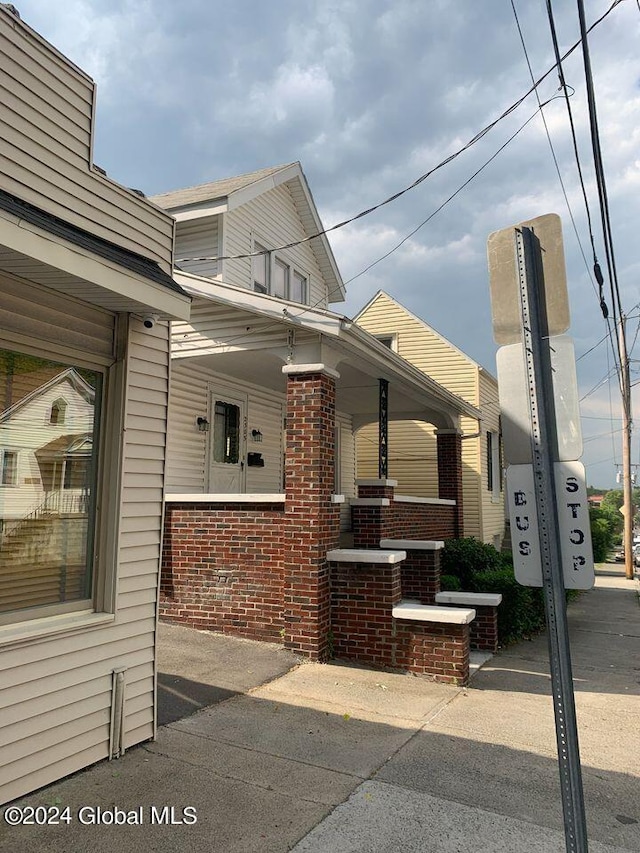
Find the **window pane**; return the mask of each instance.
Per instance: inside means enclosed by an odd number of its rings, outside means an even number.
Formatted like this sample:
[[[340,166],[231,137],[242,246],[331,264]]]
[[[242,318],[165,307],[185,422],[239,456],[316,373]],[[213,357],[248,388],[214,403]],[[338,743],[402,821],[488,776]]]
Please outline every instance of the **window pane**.
[[[253,256],[251,260],[252,264],[253,287],[257,292],[268,293],[268,263],[269,255],[265,253],[261,255]],[[260,244],[254,243],[254,250],[257,252],[262,251],[266,252],[266,248]]]
[[[214,408],[213,439],[213,462],[235,464],[239,463],[240,437],[240,410],[238,406],[220,401],[216,401]]]
[[[307,279],[308,278],[294,270],[290,297],[292,301],[303,303],[307,303]]]
[[[5,450],[2,455],[2,472],[1,485],[16,485],[17,481],[17,453],[11,451]]]
[[[0,350],[0,454],[2,458],[2,480],[0,486],[0,613],[47,605],[83,600],[91,597],[93,521],[99,420],[98,409],[101,375],[95,372],[12,351]],[[51,418],[56,410],[64,416]]]
[[[274,265],[274,275],[272,295],[282,298],[288,298],[289,269],[288,266],[278,259],[276,258]]]

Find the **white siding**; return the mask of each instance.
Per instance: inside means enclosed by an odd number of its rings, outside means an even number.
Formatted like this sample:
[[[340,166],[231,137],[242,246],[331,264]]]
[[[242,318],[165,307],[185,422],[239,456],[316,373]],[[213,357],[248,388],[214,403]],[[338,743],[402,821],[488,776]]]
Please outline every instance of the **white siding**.
[[[340,493],[346,497],[345,503],[340,506],[340,532],[351,530],[351,521],[350,498],[356,497],[357,493],[355,482],[356,477],[355,466],[355,436],[354,436],[351,416],[336,411],[336,425],[340,432]]]
[[[0,188],[88,232],[158,261],[168,273],[171,268],[173,221],[167,214],[119,185],[91,169],[91,145],[95,84],[91,79],[10,14],[0,11],[0,158]]]
[[[283,184],[234,210],[226,212],[224,224],[224,256],[233,256],[245,254],[252,252],[252,236],[269,249],[304,239],[307,235],[300,220],[288,186]],[[323,308],[327,307],[327,287],[310,243],[303,243],[275,254],[309,277],[309,293],[307,301],[311,306]],[[225,260],[223,268],[223,278],[226,283],[247,288],[252,286],[250,258],[235,260]]]
[[[221,248],[219,244],[220,232],[219,224],[220,216],[211,216],[200,219],[181,221],[176,224],[175,257],[178,268],[183,271],[203,276],[214,277],[218,275],[219,265],[216,260],[202,261],[183,261],[184,258],[218,257],[221,253]]]
[[[0,802],[8,801],[108,756],[112,674],[114,667],[126,667],[124,740],[126,747],[154,735],[154,660],[156,596],[158,581],[162,515],[162,494],[168,384],[169,348],[167,325],[159,324],[150,332],[133,320],[129,336],[124,450],[122,462],[121,529],[117,556],[118,570],[115,622],[92,630],[57,634],[4,646],[0,655],[0,714],[3,724],[0,730]],[[65,325],[74,334],[81,323],[70,311]],[[110,502],[115,511],[119,503],[117,493],[112,492]],[[115,571],[114,567],[102,566],[101,572]],[[114,483],[113,470],[104,473]],[[113,398],[108,405],[118,406]]]
[[[208,409],[209,389],[217,386],[231,389],[241,395],[247,395],[247,452],[261,453],[266,464],[263,468],[248,467],[246,473],[246,491],[260,493],[282,493],[282,423],[285,395],[267,391],[250,383],[217,373],[189,358],[186,362],[174,361],[172,367],[172,385],[169,422],[166,493],[204,493],[208,491],[208,434],[197,431],[196,420],[197,416],[207,416]],[[251,440],[252,428],[262,432],[263,440],[259,443]]]

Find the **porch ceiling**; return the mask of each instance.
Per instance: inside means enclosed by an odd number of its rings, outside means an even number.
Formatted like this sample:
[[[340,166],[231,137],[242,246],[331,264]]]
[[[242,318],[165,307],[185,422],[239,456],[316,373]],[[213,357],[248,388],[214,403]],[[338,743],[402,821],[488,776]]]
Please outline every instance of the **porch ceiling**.
[[[197,363],[229,380],[238,379],[284,395],[286,391],[286,376],[282,373],[283,359],[278,352],[250,350],[211,354],[197,357]],[[379,385],[378,378],[345,358],[336,366],[340,376],[336,383],[336,407],[338,411],[352,415],[356,427],[378,420],[379,402]],[[423,420],[442,428],[450,427],[456,422],[457,412],[444,406],[417,388],[408,386],[406,381],[388,371],[385,377],[389,380],[388,415],[390,420]]]

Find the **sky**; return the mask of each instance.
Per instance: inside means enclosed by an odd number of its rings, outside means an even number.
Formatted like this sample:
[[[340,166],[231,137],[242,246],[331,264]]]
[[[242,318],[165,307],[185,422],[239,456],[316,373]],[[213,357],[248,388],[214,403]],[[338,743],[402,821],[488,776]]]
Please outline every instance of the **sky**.
[[[325,228],[354,215],[413,183],[466,144],[529,90],[532,80],[514,14],[514,5],[535,80],[554,64],[546,0],[464,0],[90,0],[14,0],[22,18],[98,83],[94,159],[113,179],[150,195],[300,160]],[[612,489],[621,461],[620,391],[591,272],[590,238],[564,99],[559,96],[557,75],[552,72],[538,88],[545,119],[558,166],[557,170],[534,93],[471,147],[400,198],[329,236],[349,297],[335,309],[352,317],[380,288],[385,290],[495,375],[486,246],[490,233],[550,212],[562,218],[573,339],[575,343],[587,484]],[[622,0],[588,37],[621,303],[626,314],[635,410],[640,413],[640,292],[640,0]],[[598,258],[605,261],[591,147],[582,54],[577,49],[563,65],[568,85]],[[562,54],[580,39],[577,1],[554,0],[555,25]],[[608,11],[613,0],[585,0],[588,25]],[[632,462],[640,465],[640,431],[632,440]],[[359,274],[403,241],[401,246],[363,274]]]

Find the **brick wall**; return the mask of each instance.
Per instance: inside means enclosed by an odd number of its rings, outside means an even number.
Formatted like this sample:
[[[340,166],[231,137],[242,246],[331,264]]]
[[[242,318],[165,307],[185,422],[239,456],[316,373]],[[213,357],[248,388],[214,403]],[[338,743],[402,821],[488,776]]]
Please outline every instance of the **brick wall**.
[[[469,625],[462,625],[393,618],[392,609],[401,600],[401,561],[395,564],[368,562],[342,562],[337,559],[329,563],[331,575],[331,625],[334,657],[374,666],[394,668],[429,676],[436,680],[461,685],[469,682]]]
[[[443,540],[456,537],[458,518],[457,506],[397,501],[391,495],[389,506],[372,506],[355,504],[351,506],[353,542],[353,548],[374,548],[378,546],[381,539],[406,539]],[[364,497],[360,490],[364,488],[359,486],[359,497]]]
[[[285,556],[289,546],[286,534],[286,518],[283,504],[247,503],[168,503],[166,505],[159,610],[161,618],[202,629],[218,631],[252,639],[282,641]]]
[[[456,430],[436,430],[437,444],[439,497],[456,501],[454,537],[464,537],[462,472],[462,440],[461,433]]]
[[[331,502],[335,481],[335,378],[325,372],[294,372],[287,375],[287,392],[285,478],[287,529],[288,538],[285,571],[284,596],[285,621],[284,639],[286,647],[314,659],[325,659],[328,653],[330,622],[330,585],[326,554],[338,545],[340,532],[339,506]]]
[[[408,620],[396,620],[397,645],[396,660],[398,666],[411,672],[432,676],[435,680],[462,685],[468,683],[469,675],[469,624],[460,625],[445,623],[430,623]]]
[[[401,572],[402,599],[414,599],[423,604],[434,604],[436,595],[440,590],[441,585],[440,578],[441,572],[440,549],[428,550],[412,549],[407,549],[407,557],[402,567]]]
[[[470,642],[471,648],[496,653],[499,645],[498,638],[498,608],[493,606],[474,605],[473,606],[476,611],[476,617],[470,627]]]
[[[394,565],[370,563],[331,562],[331,622],[334,654],[337,658],[355,660],[360,663],[386,667],[396,666],[392,607],[401,600],[400,562]]]

